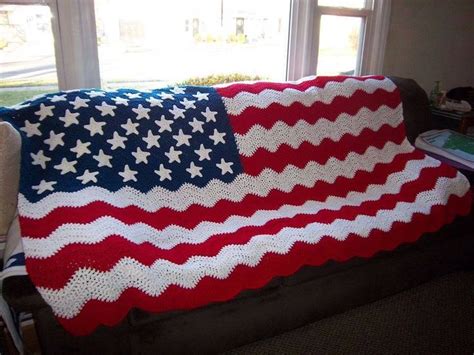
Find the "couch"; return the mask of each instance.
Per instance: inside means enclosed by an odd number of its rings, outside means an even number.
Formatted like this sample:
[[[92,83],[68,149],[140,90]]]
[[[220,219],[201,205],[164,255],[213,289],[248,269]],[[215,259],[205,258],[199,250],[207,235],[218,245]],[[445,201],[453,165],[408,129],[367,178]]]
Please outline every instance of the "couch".
[[[425,235],[415,243],[402,245],[392,251],[381,252],[371,258],[353,258],[345,262],[330,261],[321,266],[315,267],[306,266],[291,276],[275,278],[263,288],[244,291],[231,301],[213,304],[190,311],[176,311],[154,314],[135,309],[118,325],[112,328],[100,327],[92,334],[81,337],[75,337],[66,332],[56,321],[50,309],[38,293],[27,276],[10,277],[5,280],[3,286],[3,296],[14,310],[33,313],[43,353],[191,353],[216,353],[290,330],[318,320],[391,295],[456,270],[474,267],[474,241],[472,229],[472,215],[457,219],[437,232]],[[407,137],[412,143],[418,134],[429,129],[431,121],[428,100],[424,91],[413,80],[393,77],[391,79],[399,88],[402,100]],[[12,203],[2,205],[3,219],[13,219]]]

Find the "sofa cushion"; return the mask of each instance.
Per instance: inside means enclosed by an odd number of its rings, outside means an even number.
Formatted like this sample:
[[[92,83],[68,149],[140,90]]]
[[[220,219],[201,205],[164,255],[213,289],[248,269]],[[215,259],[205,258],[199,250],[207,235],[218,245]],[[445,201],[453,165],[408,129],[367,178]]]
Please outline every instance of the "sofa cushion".
[[[21,142],[20,135],[8,122],[0,122],[0,235],[6,235],[8,231],[15,214],[17,199],[19,179]]]

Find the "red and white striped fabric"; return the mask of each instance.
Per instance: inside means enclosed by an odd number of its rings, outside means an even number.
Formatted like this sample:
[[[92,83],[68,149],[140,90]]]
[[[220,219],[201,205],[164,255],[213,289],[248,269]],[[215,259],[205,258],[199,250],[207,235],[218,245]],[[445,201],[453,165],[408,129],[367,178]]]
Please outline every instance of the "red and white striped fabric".
[[[195,308],[212,302],[229,300],[243,290],[262,287],[274,277],[292,274],[304,265],[320,265],[329,260],[344,261],[355,256],[368,257],[381,250],[391,250],[402,243],[416,241],[423,233],[435,231],[459,215],[467,214],[470,207],[469,183],[460,173],[415,149],[406,139],[398,89],[389,79],[382,77],[321,77],[305,79],[294,83],[263,83],[235,84],[214,89],[221,97],[234,138],[242,171],[230,181],[212,179],[203,186],[186,183],[174,190],[158,186],[144,192],[127,185],[114,192],[91,185],[74,192],[55,192],[33,203],[20,193],[19,210],[28,272],[42,296],[51,306],[60,323],[73,334],[87,334],[101,324],[112,325],[118,323],[133,306],[152,312]],[[159,180],[156,175],[147,178]]]

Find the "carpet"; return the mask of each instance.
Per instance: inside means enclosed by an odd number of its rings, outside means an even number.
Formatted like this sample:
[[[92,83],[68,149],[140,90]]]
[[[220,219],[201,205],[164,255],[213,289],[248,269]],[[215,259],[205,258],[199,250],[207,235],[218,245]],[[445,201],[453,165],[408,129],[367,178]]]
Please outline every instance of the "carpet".
[[[474,354],[474,271],[453,273],[385,299],[349,311],[283,334],[238,348],[226,353],[230,355],[249,354],[396,354],[404,353],[431,354]]]

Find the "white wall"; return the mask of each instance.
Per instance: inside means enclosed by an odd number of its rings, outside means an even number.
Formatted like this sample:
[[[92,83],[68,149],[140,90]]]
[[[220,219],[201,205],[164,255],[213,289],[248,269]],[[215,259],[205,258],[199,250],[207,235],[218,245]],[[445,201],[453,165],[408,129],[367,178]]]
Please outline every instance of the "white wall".
[[[445,90],[459,86],[474,86],[474,0],[392,0],[391,19],[384,62],[384,74],[413,78],[428,92],[432,89],[435,80],[441,80],[441,88]]]

